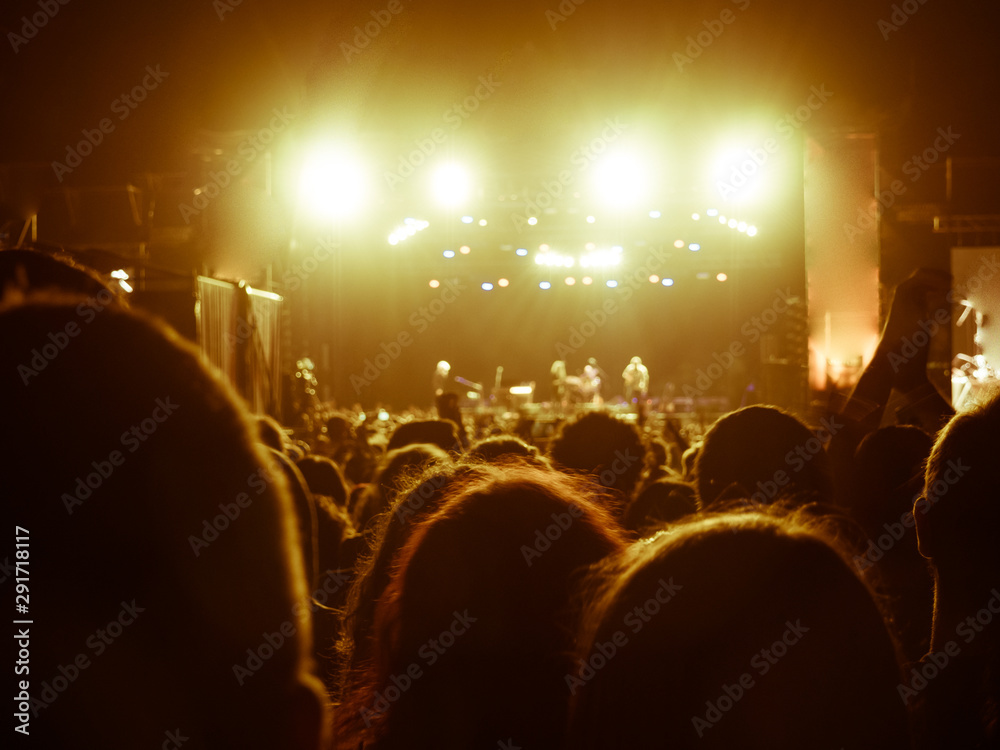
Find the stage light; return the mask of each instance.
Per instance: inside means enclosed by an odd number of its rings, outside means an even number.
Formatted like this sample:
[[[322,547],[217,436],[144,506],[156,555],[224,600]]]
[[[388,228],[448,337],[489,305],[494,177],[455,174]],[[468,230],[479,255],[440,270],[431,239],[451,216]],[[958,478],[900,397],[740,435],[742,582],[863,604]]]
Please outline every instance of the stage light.
[[[548,244],[543,244],[539,245],[539,249],[542,253],[547,252],[550,248]]]
[[[443,251],[443,256],[446,258],[454,258],[455,256],[455,251],[453,250],[448,249]]]
[[[585,248],[587,251],[591,251],[595,250],[596,246],[594,242],[589,242],[585,244]]]
[[[647,174],[642,160],[626,150],[608,154],[594,167],[594,186],[598,194],[607,205],[619,208],[629,207],[640,201],[646,193]]]
[[[130,277],[124,269],[120,269],[111,272],[110,276],[113,278],[122,280],[126,280]]]
[[[321,219],[341,219],[355,215],[366,201],[369,186],[365,167],[357,153],[345,147],[328,146],[318,150],[305,161],[299,180],[299,199],[304,209],[312,215]]]
[[[588,223],[593,224],[595,221],[595,217],[591,215],[586,217],[587,224]]]
[[[570,268],[574,266],[575,260],[572,256],[564,255],[557,252],[542,252],[535,256],[535,264],[552,267],[563,267]]]
[[[479,225],[482,226],[487,226],[487,222],[488,223],[486,219],[482,219],[479,221]]]
[[[509,280],[505,278],[500,278],[498,281],[498,285],[503,288],[506,288],[509,284]]]
[[[471,181],[465,169],[455,163],[449,163],[441,166],[434,172],[432,180],[432,191],[436,200],[446,206],[455,206],[467,201],[471,190]]]
[[[584,285],[590,285],[594,282],[593,281],[592,277],[586,276],[581,280]]]
[[[674,247],[679,249],[684,247],[685,242],[681,239],[677,239],[674,243]]]
[[[536,225],[538,221],[536,217],[533,216],[528,218],[527,223],[532,226]]]
[[[731,228],[735,228],[739,225],[738,224],[737,220],[732,218],[728,220],[728,226]]]
[[[488,291],[493,290],[494,286],[491,282],[485,282],[481,284],[481,288],[485,291]]]
[[[721,282],[722,282],[726,281],[728,277],[727,274],[721,272],[717,274],[716,279]]]
[[[719,215],[718,219],[719,223],[724,225],[728,222],[727,221],[726,217],[723,215]]]
[[[769,154],[759,145],[747,140],[740,145],[731,146],[720,151],[712,167],[712,178],[716,193],[723,201],[744,203],[757,200],[766,194],[763,188],[766,181],[765,173]]]
[[[743,221],[740,221],[737,226],[738,231],[743,232],[745,232],[747,228],[747,223]]]
[[[459,252],[462,254],[467,255],[471,252],[471,248],[468,245],[464,245],[460,247]]]
[[[623,248],[619,246],[615,246],[607,250],[595,250],[584,255],[580,260],[581,266],[585,268],[598,267],[609,267],[619,265],[621,262],[623,252]]]
[[[705,272],[700,272],[696,274],[696,279],[703,280],[705,280],[709,278],[709,273]]]
[[[661,282],[662,285],[666,287],[670,287],[674,284],[674,280],[671,278],[663,278]]]
[[[565,284],[569,286],[571,286],[575,284],[575,278],[571,276],[569,276],[565,278]]]
[[[394,246],[419,232],[425,229],[429,226],[429,222],[422,220],[411,218],[405,218],[403,226],[398,227],[388,237],[389,244]]]
[[[661,212],[657,210],[653,210],[649,212],[649,214],[650,218],[654,218],[654,219],[662,217],[661,216]]]
[[[749,225],[747,228],[746,233],[749,236],[755,236],[758,232],[757,228],[753,225]]]
[[[606,281],[606,286],[610,288],[614,288],[618,286],[618,282],[614,279],[610,279]]]
[[[701,218],[699,213],[693,213],[691,217],[693,220],[697,221]]]
[[[526,386],[514,386],[509,389],[510,395],[531,395],[533,391],[533,387],[530,385]]]
[[[469,224],[473,223],[474,219],[474,217],[466,215],[466,216],[461,217],[461,219],[462,223]]]
[[[550,282],[546,281],[543,281],[539,283],[539,287],[544,290],[548,290],[551,286]]]
[[[515,254],[522,257],[527,255],[529,251],[525,248],[518,248],[515,252],[517,253]]]
[[[699,243],[690,243],[688,247],[692,251],[698,251],[702,248],[701,247]]]
[[[123,279],[119,279],[118,282],[119,286],[127,293],[132,293],[134,288],[129,284],[127,280]]]
[[[440,286],[440,282],[436,279],[432,279],[431,281],[430,279],[429,286],[432,288],[437,288]]]
[[[706,215],[709,216],[713,217],[718,215],[718,210],[713,208],[711,208],[706,211]]]
[[[650,283],[655,284],[659,282],[660,278],[658,275],[653,274],[649,276],[649,279]]]

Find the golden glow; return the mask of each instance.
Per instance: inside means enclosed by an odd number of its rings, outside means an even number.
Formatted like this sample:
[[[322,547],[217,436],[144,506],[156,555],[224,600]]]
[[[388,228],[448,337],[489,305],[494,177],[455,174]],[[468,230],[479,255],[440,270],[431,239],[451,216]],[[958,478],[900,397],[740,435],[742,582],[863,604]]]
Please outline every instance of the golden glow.
[[[621,150],[607,154],[594,167],[594,187],[598,196],[606,205],[616,208],[632,207],[646,196],[648,187],[648,176],[643,160],[631,151]]]
[[[433,175],[432,182],[432,191],[436,200],[443,205],[453,207],[464,204],[468,199],[471,193],[471,180],[466,170],[458,164],[448,163],[437,168]]]
[[[367,173],[362,160],[354,150],[344,147],[327,146],[316,150],[304,163],[299,182],[299,201],[303,208],[314,217],[327,220],[347,218],[356,215],[365,204],[370,187]]]
[[[432,288],[437,288],[440,286],[440,282],[436,279],[432,279],[431,281],[430,279],[429,286]]]

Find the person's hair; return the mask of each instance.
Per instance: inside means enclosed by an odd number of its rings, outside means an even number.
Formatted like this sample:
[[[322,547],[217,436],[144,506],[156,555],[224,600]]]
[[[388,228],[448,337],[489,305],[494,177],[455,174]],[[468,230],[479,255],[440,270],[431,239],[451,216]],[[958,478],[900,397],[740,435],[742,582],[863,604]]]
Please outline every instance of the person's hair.
[[[31,577],[40,590],[31,600],[33,697],[47,703],[31,726],[31,737],[43,747],[68,747],[81,741],[109,749],[160,745],[165,731],[179,726],[192,747],[316,747],[321,726],[321,685],[311,672],[311,627],[297,530],[285,478],[256,439],[255,425],[230,388],[215,377],[194,348],[162,324],[111,305],[83,316],[78,301],[55,304],[36,302],[0,311],[0,409],[3,435],[0,464],[5,504],[30,551]],[[264,633],[282,641],[263,662]],[[67,688],[47,694],[42,686],[70,682]]]
[[[711,427],[705,437],[695,465],[696,485],[700,507],[709,509],[721,495],[734,496],[731,488],[736,487],[735,494],[752,500],[755,505],[765,505],[778,500],[787,500],[831,502],[832,488],[823,441],[796,417],[776,407],[756,405],[742,408],[720,417]]]
[[[256,417],[258,436],[259,441],[270,448],[279,452],[286,453],[288,450],[289,442],[280,424],[275,418],[268,415],[259,415]]]
[[[348,489],[342,471],[336,462],[324,456],[314,455],[308,455],[299,460],[296,464],[311,491],[315,494],[329,497],[341,508],[347,508]]]
[[[501,459],[508,460],[512,458],[518,458],[537,465],[542,465],[546,462],[536,447],[519,438],[508,435],[496,435],[480,439],[471,446],[468,453],[470,457],[493,463]]]
[[[923,497],[915,506],[922,550],[930,557],[937,568],[954,563],[971,570],[977,567],[997,572],[1000,563],[1000,505],[996,501],[1000,486],[1000,461],[997,457],[1000,446],[1000,390],[995,390],[989,397],[954,416],[940,432],[927,461]],[[978,565],[968,568],[971,561],[977,561]]]
[[[367,485],[363,494],[353,512],[354,527],[360,532],[365,530],[374,518],[388,510],[392,505],[400,488],[408,484],[411,476],[420,473],[426,465],[433,463],[450,463],[451,459],[449,455],[434,444],[409,444],[404,447],[391,450],[384,455],[372,481]]]
[[[650,531],[661,527],[666,524],[677,522],[697,512],[697,504],[694,497],[694,488],[678,479],[662,478],[654,481],[642,488],[626,508],[622,523],[626,529],[640,535],[645,535]]]
[[[442,419],[429,419],[403,423],[393,431],[386,448],[387,452],[415,444],[432,444],[445,451],[461,451],[461,446],[458,435],[458,429],[453,421]]]
[[[449,486],[443,505],[416,528],[398,556],[398,570],[378,604],[374,633],[373,660],[366,676],[337,711],[337,737],[342,747],[356,747],[358,742],[373,741],[380,747],[460,748],[493,746],[499,738],[515,737],[529,747],[558,747],[563,730],[568,697],[561,678],[568,669],[575,619],[570,607],[575,572],[622,548],[622,534],[607,512],[591,500],[595,488],[590,482],[524,464],[480,465],[461,482]],[[398,689],[402,679],[412,680],[407,690]]]
[[[549,454],[560,468],[585,472],[595,477],[603,486],[620,492],[620,506],[630,498],[644,466],[645,450],[640,434],[634,426],[602,412],[587,413],[575,421],[563,425],[551,444]]]
[[[790,750],[819,747],[908,748],[907,713],[895,690],[900,678],[896,649],[872,594],[829,541],[793,521],[754,513],[717,516],[674,527],[599,566],[592,575],[575,668],[565,676],[567,688],[574,696],[567,747],[583,749],[772,747]]]

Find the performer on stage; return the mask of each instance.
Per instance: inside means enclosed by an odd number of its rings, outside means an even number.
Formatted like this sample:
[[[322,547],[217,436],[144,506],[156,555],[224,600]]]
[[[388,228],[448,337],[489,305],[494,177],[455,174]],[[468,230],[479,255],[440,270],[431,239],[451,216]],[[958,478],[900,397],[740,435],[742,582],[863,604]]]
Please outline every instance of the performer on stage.
[[[553,400],[561,406],[565,405],[567,400],[567,389],[566,384],[567,376],[566,363],[563,359],[558,359],[551,365],[550,372],[552,379],[552,394]]]
[[[646,400],[649,384],[649,373],[647,368],[643,365],[640,357],[636,356],[631,359],[630,363],[623,372],[622,376],[624,381],[625,399],[630,404]]]
[[[432,379],[432,386],[434,390],[435,398],[445,392],[450,382],[449,377],[451,367],[448,362],[442,360],[437,363],[436,369]]]
[[[602,404],[601,391],[601,382],[600,371],[595,358],[589,358],[587,364],[584,368],[582,378],[584,382],[585,392],[591,402],[597,405]]]

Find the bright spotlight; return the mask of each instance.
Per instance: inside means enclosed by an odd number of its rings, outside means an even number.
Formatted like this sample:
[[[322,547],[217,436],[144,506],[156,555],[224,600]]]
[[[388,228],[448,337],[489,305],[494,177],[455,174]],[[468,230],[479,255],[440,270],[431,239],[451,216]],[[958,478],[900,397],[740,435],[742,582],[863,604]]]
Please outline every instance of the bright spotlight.
[[[700,244],[696,243],[691,243],[688,248],[692,251],[699,251],[701,248]]]
[[[509,280],[505,278],[500,278],[498,281],[498,285],[503,288],[506,288],[509,284]]]
[[[738,224],[737,220],[732,218],[728,220],[728,226],[731,228],[735,228],[739,225]]]
[[[576,282],[575,278],[571,276],[569,276],[565,278],[565,284],[569,286],[573,286]]]
[[[123,279],[118,279],[118,283],[123,290],[128,293],[132,293],[134,288],[129,284],[127,280]]]
[[[719,272],[716,277],[718,281],[722,282],[726,281],[728,277],[727,274],[723,273]]]
[[[662,285],[666,287],[670,287],[674,284],[674,280],[671,278],[663,278],[661,282]]]
[[[618,208],[628,207],[640,202],[646,193],[648,176],[642,160],[632,153],[624,151],[609,154],[597,164],[594,173],[594,185],[599,195],[607,205]]]
[[[528,224],[533,226],[537,224],[537,220],[538,221],[536,217],[533,216],[528,218],[527,222]]]
[[[740,221],[737,226],[738,231],[743,232],[745,232],[747,228],[747,223],[743,221]]]
[[[550,289],[551,285],[551,283],[547,281],[543,281],[539,283],[539,287],[544,290],[546,290]]]
[[[758,232],[757,228],[753,225],[749,225],[747,228],[746,233],[749,236],[755,236]]]
[[[584,285],[590,285],[594,282],[593,281],[592,277],[586,276],[581,280]]]
[[[741,145],[732,146],[719,152],[712,167],[712,178],[716,193],[723,200],[731,202],[745,202],[758,199],[764,195],[765,173],[770,167],[767,162],[771,155],[757,144],[748,141]]]
[[[366,171],[358,154],[347,148],[326,147],[311,155],[304,163],[299,182],[299,199],[304,208],[313,216],[326,220],[345,218],[355,215],[365,203],[369,186]]]
[[[674,247],[679,249],[684,247],[685,243],[682,239],[676,239],[674,243]]]
[[[487,226],[487,222],[488,223],[486,219],[482,219],[479,221],[479,225],[482,226]]]
[[[659,282],[660,278],[657,274],[653,274],[649,276],[649,282],[653,284],[655,284]]]
[[[432,288],[437,288],[440,286],[440,282],[436,279],[433,279],[429,281],[429,286]]]
[[[718,210],[713,208],[711,208],[706,211],[706,215],[708,216],[712,216],[713,217],[718,215]]]
[[[446,258],[454,258],[455,256],[455,251],[453,250],[448,249],[443,251],[443,256]]]
[[[484,291],[488,291],[493,290],[494,286],[492,283],[488,282],[483,282],[485,283],[482,283],[481,287]]]
[[[723,215],[719,215],[718,219],[720,224],[721,224],[725,225],[727,221],[726,217]]]
[[[615,279],[610,279],[606,281],[606,286],[610,288],[614,288],[617,287],[618,283]]]
[[[460,247],[459,252],[462,254],[467,255],[471,252],[471,248],[468,245],[464,245]]]
[[[518,248],[515,252],[517,253],[515,254],[522,257],[527,255],[529,251],[525,248]]]
[[[461,218],[462,223],[469,224],[473,223],[474,219],[474,217],[467,215],[462,217]]]
[[[693,220],[697,221],[701,218],[699,213],[693,213],[691,217],[692,219]]]
[[[596,220],[594,216],[590,215],[586,217],[587,224],[588,223],[593,224]]]
[[[437,201],[445,206],[456,206],[466,201],[471,193],[471,181],[465,169],[458,165],[449,163],[441,166],[434,172],[432,183],[432,191]]]
[[[649,212],[649,217],[654,219],[659,218],[662,216],[661,212],[657,210],[653,210]]]

